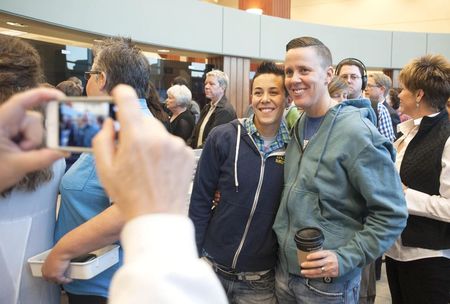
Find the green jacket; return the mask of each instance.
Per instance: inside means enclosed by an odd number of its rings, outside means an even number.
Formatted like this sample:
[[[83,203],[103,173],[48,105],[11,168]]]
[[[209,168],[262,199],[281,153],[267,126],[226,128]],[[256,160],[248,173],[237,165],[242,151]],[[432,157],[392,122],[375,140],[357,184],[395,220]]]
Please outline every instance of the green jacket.
[[[294,237],[296,230],[310,226],[321,228],[325,236],[324,249],[336,251],[339,265],[339,279],[349,278],[359,274],[361,268],[378,257],[394,243],[406,224],[407,210],[400,179],[394,165],[395,155],[392,144],[379,133],[372,122],[376,119],[368,99],[346,101],[330,109],[327,113],[318,131],[310,140],[306,148],[302,149],[304,123],[306,115],[302,115],[292,131],[292,139],[286,151],[285,184],[281,202],[274,225],[280,247],[279,256],[282,269],[296,275],[300,275],[300,268],[297,261]]]

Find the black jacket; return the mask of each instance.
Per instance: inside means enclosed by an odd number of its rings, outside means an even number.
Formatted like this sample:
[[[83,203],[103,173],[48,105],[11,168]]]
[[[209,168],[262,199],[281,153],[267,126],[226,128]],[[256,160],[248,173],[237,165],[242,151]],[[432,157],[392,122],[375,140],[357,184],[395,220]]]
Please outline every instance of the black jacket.
[[[233,107],[227,100],[225,94],[218,103],[215,109],[205,126],[203,134],[203,138],[202,142],[204,143],[208,135],[213,128],[231,121],[237,118],[236,113]],[[194,129],[193,134],[188,143],[192,148],[202,148],[202,146],[197,146],[197,143],[201,125],[211,106],[211,103],[208,103],[201,111],[199,120],[196,125]]]

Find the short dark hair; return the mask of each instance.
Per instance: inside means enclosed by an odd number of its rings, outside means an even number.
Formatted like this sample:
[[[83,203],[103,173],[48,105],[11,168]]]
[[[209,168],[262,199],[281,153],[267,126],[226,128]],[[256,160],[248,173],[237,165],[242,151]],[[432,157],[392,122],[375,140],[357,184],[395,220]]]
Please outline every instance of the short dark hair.
[[[30,88],[37,87],[38,83],[42,81],[43,75],[41,65],[41,60],[39,54],[36,49],[27,42],[19,38],[8,36],[0,35],[0,103],[4,102],[15,93]]]
[[[316,38],[312,37],[306,37],[300,37],[292,39],[286,46],[286,51],[289,51],[291,49],[298,48],[311,47],[315,48],[318,55],[320,56],[323,68],[327,68],[332,65],[332,56],[329,48]]]
[[[398,96],[399,92],[399,89],[395,88],[393,88],[389,90],[389,98],[391,106],[394,110],[398,110],[400,105],[400,100]]]
[[[430,54],[412,60],[399,72],[399,81],[410,91],[415,92],[420,89],[424,90],[425,101],[432,107],[441,110],[446,107],[447,100],[450,96],[450,63],[443,55],[434,55]]]
[[[345,58],[337,64],[336,69],[336,75],[339,75],[340,71],[343,66],[355,66],[359,69],[361,78],[362,77],[366,75],[367,75],[365,66],[363,66],[361,61],[355,58]]]
[[[283,69],[275,64],[274,62],[270,61],[263,61],[258,67],[254,76],[252,80],[251,87],[253,87],[253,83],[255,79],[259,76],[263,74],[273,74],[277,76],[281,76],[284,90],[286,96],[288,95],[288,91],[286,89],[284,85],[285,74]]]
[[[106,73],[106,83],[105,88],[109,95],[113,88],[119,84],[125,84],[129,85],[135,89],[139,98],[146,98],[148,94],[148,84],[150,77],[150,66],[148,61],[139,48],[135,46],[131,39],[120,37],[108,38],[94,45],[94,52],[95,58],[94,63],[97,69]]]
[[[67,81],[60,82],[55,88],[61,91],[67,96],[81,96],[83,92],[82,91],[81,87],[73,81],[69,80],[65,80]]]
[[[174,78],[172,82],[172,86],[175,85],[185,85],[188,89],[189,87],[189,83],[187,79],[182,76],[178,76]]]

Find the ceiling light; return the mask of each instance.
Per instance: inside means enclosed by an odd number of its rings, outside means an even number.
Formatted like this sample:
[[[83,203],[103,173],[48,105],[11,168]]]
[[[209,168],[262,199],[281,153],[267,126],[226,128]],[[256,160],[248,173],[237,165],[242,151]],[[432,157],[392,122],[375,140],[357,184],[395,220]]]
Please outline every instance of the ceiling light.
[[[21,23],[9,21],[8,21],[5,23],[11,26],[19,27],[24,28],[29,26],[26,25]]]
[[[263,10],[259,8],[250,8],[245,10],[249,13],[250,13],[258,15],[262,15],[263,14]]]
[[[171,51],[167,49],[158,49],[157,52],[162,53],[168,53]]]
[[[0,30],[0,34],[11,36],[22,36],[28,33],[26,33],[26,32],[14,30],[10,30],[6,29],[7,30]]]

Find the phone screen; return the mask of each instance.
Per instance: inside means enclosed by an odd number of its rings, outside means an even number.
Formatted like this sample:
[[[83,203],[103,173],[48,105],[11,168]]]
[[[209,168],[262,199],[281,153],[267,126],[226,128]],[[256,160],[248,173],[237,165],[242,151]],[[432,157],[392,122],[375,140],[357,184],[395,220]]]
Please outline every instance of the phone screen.
[[[115,120],[116,105],[110,101],[95,100],[94,102],[87,99],[82,100],[74,98],[56,102],[56,109],[57,118],[55,126],[57,129],[56,147],[69,150],[82,150],[92,148],[92,140],[96,134],[100,131],[103,123],[108,116]]]

